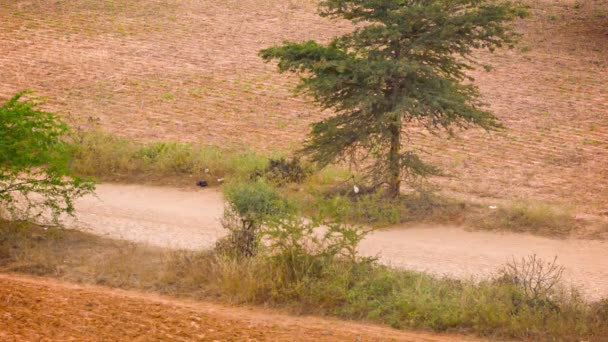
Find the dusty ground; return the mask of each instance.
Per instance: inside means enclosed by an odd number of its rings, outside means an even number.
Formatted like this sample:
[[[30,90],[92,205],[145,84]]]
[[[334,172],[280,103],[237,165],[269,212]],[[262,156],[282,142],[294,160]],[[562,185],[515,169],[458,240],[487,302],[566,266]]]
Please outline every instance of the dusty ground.
[[[175,0],[136,1],[118,0],[110,1],[0,0],[0,98],[5,98],[24,88],[31,88],[48,97],[48,107],[82,122],[91,117],[104,129],[126,136],[141,139],[173,139],[223,145],[246,145],[261,150],[296,148],[306,133],[308,124],[323,116],[313,107],[290,93],[296,78],[276,74],[274,65],[265,65],[256,55],[258,50],[285,40],[325,39],[349,29],[349,24],[330,22],[315,15],[314,1],[247,0],[213,1]],[[463,132],[458,139],[446,141],[418,134],[411,135],[412,143],[428,152],[427,158],[450,170],[453,177],[439,180],[446,192],[472,199],[510,200],[523,198],[554,202],[608,219],[608,30],[608,4],[606,0],[527,0],[534,17],[517,23],[517,28],[525,37],[517,49],[479,57],[495,66],[495,71],[474,73],[486,101],[508,128],[506,132],[489,135],[478,131]]]
[[[558,256],[558,262],[566,267],[565,284],[578,286],[591,299],[608,298],[608,241],[579,240],[573,239],[557,240],[524,234],[467,231],[458,227],[424,227],[395,227],[389,230],[377,231],[362,243],[360,250],[363,255],[378,256],[382,262],[393,266],[463,278],[492,276],[503,265],[514,257],[519,258],[535,253],[546,261]],[[220,194],[212,189],[190,191],[160,187],[103,184],[98,187],[97,197],[87,197],[77,202],[77,221],[68,225],[99,235],[176,249],[194,249],[209,248],[225,233],[220,223],[223,208]]]
[[[2,323],[0,330],[0,341],[66,341],[70,340],[103,341],[115,340],[142,341],[314,341],[382,341],[386,340],[438,342],[447,341],[480,341],[469,337],[405,332],[368,325],[342,322],[337,320],[308,317],[293,317],[259,309],[234,308],[207,303],[182,301],[145,294],[109,289],[100,287],[76,285],[38,278],[0,274],[0,316]]]

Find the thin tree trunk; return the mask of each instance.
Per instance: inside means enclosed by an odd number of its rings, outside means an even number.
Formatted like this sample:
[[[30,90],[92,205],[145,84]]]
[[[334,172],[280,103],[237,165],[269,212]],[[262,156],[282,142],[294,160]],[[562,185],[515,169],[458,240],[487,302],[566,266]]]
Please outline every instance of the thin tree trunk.
[[[395,198],[399,196],[401,183],[401,162],[400,158],[401,138],[401,133],[400,120],[396,120],[397,122],[393,123],[390,128],[391,139],[389,152],[388,183],[389,186],[387,195],[391,198]]]
[[[388,186],[389,186],[387,195],[391,198],[395,198],[400,195],[401,177],[401,162],[400,158],[401,144],[401,118],[394,113],[395,116],[389,126],[390,138],[390,146],[388,159],[389,163],[388,172]],[[399,82],[394,79],[392,87],[392,94],[391,98],[393,110],[397,110],[399,87]],[[400,46],[399,41],[395,41],[393,46],[394,60],[398,61],[400,57]]]

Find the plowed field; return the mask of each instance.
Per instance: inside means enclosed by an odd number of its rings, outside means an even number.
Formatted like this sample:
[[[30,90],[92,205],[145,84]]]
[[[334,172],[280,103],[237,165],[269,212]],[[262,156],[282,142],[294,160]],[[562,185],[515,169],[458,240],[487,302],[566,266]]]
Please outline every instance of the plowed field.
[[[0,274],[0,340],[5,341],[199,341],[374,341],[389,340],[439,342],[446,341],[477,341],[472,338],[454,336],[403,332],[380,327],[307,317],[293,317],[256,309],[233,308],[207,303],[197,303],[157,297],[145,294],[108,289],[99,287],[73,285],[44,279]]]
[[[208,1],[180,0],[129,1],[59,0],[26,1],[0,0],[0,98],[6,98],[21,89],[32,88],[48,98],[47,106],[84,124],[89,117],[104,129],[121,135],[144,140],[171,139],[229,146],[250,146],[258,150],[287,149],[297,148],[307,132],[309,124],[324,116],[317,108],[290,93],[297,78],[277,74],[274,65],[265,65],[257,55],[258,50],[286,40],[326,39],[350,29],[349,23],[328,21],[315,15],[315,1],[251,0]],[[445,140],[412,131],[411,144],[425,151],[426,158],[448,170],[453,177],[440,180],[446,192],[475,199],[529,199],[558,202],[584,212],[608,218],[608,19],[608,1],[527,0],[533,17],[515,23],[523,41],[516,49],[478,56],[496,67],[492,72],[472,72],[485,100],[507,127],[506,132],[491,134],[475,130],[462,133],[458,139]]]

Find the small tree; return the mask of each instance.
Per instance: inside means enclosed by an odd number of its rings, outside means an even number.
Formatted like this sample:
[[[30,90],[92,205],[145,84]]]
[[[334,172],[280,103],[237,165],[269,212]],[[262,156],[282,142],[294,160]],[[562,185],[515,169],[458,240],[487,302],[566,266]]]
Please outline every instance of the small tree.
[[[320,15],[334,18],[341,17],[353,22],[355,28],[353,32],[337,38],[325,45],[310,41],[303,43],[286,42],[283,46],[264,49],[259,54],[267,61],[277,59],[280,72],[304,72],[299,89],[312,96],[321,107],[334,110],[335,115],[313,125],[311,136],[302,152],[311,156],[313,160],[323,166],[350,156],[360,160],[370,156],[375,160],[368,172],[375,184],[388,183],[388,194],[392,197],[398,196],[403,175],[422,176],[437,173],[437,169],[423,162],[411,147],[404,147],[403,133],[413,124],[421,125],[434,134],[444,129],[451,134],[454,126],[465,128],[474,125],[489,129],[500,127],[498,121],[489,111],[484,110],[476,86],[464,82],[471,79],[464,73],[477,64],[472,57],[473,49],[493,49],[514,43],[516,36],[505,24],[526,12],[507,2],[501,3],[482,0],[321,0]]]
[[[71,177],[68,164],[70,154],[68,145],[64,140],[69,128],[53,114],[36,109],[37,103],[32,100],[21,100],[25,93],[21,92],[0,107],[0,214],[23,218],[34,218],[49,212],[55,220],[62,213],[70,214],[74,211],[73,200],[93,191],[94,187],[92,182],[76,177]]]
[[[229,185],[225,190],[226,204],[222,224],[229,232],[227,236],[217,242],[216,246],[216,250],[224,254],[228,254],[237,257],[252,257],[257,254],[261,235],[260,231],[263,225],[269,217],[275,216],[280,217],[290,210],[285,200],[283,200],[278,192],[271,186],[261,181],[255,181],[251,183],[237,184]]]

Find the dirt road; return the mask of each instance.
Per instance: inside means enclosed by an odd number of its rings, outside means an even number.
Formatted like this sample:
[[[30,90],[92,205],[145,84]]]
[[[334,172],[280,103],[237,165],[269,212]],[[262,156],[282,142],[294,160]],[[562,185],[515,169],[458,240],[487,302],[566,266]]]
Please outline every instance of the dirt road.
[[[208,303],[177,300],[146,294],[109,289],[100,287],[69,284],[46,279],[0,274],[0,316],[2,323],[0,330],[0,341],[31,341],[35,340],[54,341],[78,340],[83,341],[113,341],[117,340],[140,341],[303,341],[378,341],[382,340],[438,342],[449,341],[480,341],[469,337],[405,332],[376,326],[343,322],[337,320],[308,317],[293,317],[262,309],[234,308]]]
[[[382,262],[394,266],[462,278],[490,276],[512,257],[521,257],[534,253],[546,260],[557,255],[559,263],[566,267],[565,282],[580,287],[591,300],[608,296],[608,243],[604,241],[580,240],[556,240],[524,234],[485,232],[470,232],[457,227],[396,227],[376,232],[361,244],[361,254],[379,256]],[[97,196],[81,199],[77,205],[77,222],[71,221],[69,225],[101,235],[178,249],[208,248],[224,233],[219,222],[222,212],[222,195],[214,189],[189,190],[131,185],[121,185],[103,184],[98,187]]]

